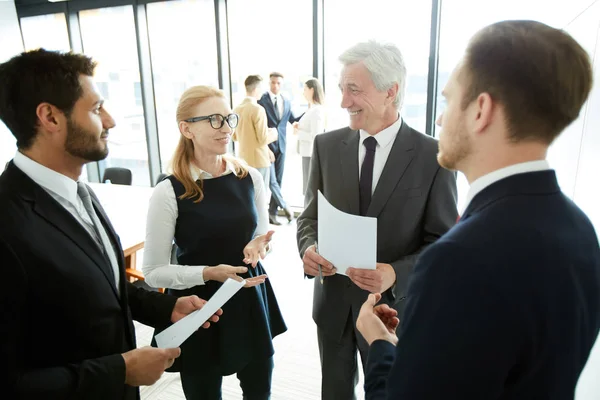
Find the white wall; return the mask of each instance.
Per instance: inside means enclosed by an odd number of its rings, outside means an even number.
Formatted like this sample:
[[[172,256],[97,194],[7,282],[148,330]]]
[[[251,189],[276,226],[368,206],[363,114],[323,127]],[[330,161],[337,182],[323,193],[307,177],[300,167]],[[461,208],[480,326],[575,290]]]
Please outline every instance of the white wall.
[[[13,0],[0,0],[0,63],[6,61],[24,50],[15,5]],[[16,150],[16,142],[14,137],[2,122],[0,122],[0,173],[4,168],[5,163],[13,157]]]

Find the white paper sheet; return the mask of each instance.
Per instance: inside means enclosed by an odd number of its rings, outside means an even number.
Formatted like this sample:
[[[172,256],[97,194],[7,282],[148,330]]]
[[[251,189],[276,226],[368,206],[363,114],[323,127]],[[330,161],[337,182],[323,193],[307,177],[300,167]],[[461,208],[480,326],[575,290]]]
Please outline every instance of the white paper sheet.
[[[201,309],[197,310],[185,317],[155,336],[156,342],[158,348],[173,348],[178,347],[197,330],[220,308],[236,293],[245,285],[246,280],[239,282],[229,278],[223,284]]]
[[[367,269],[376,269],[377,236],[377,218],[359,216],[348,214],[337,209],[329,203],[323,194],[319,190],[318,195],[318,246],[319,254],[333,264],[339,274],[345,275],[348,267]]]

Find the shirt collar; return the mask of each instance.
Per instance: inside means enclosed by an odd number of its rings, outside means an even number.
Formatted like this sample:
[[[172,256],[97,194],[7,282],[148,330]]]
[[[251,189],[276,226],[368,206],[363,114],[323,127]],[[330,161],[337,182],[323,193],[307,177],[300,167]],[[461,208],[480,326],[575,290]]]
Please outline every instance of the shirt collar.
[[[246,96],[244,100],[247,102],[257,103],[257,99],[254,97],[250,96]]]
[[[389,146],[393,142],[397,135],[403,123],[402,119],[398,114],[398,119],[390,127],[386,128],[374,135],[371,135],[365,131],[361,129],[360,132],[360,143],[362,144],[367,137],[372,136],[376,139],[378,145],[382,148]]]
[[[17,151],[14,157],[13,161],[16,166],[37,184],[47,190],[52,192],[68,201],[73,205],[77,205],[77,182],[66,176],[44,166],[31,159],[19,151]]]
[[[270,91],[268,91],[270,97],[273,102],[274,98],[277,98],[275,97],[281,98],[281,94],[278,94],[276,95]]]
[[[193,180],[195,181],[199,179],[213,179],[214,177],[213,175],[199,168],[192,164],[190,168],[191,175]],[[232,173],[236,176],[235,167],[231,161],[226,159],[225,162],[226,164],[224,173],[220,176],[223,176]]]
[[[545,160],[535,160],[537,161],[532,161],[516,164],[496,170],[477,179],[471,184],[468,192],[463,211],[466,210],[468,206],[475,196],[483,190],[494,183],[513,175],[531,172],[542,171],[550,169],[549,163]]]

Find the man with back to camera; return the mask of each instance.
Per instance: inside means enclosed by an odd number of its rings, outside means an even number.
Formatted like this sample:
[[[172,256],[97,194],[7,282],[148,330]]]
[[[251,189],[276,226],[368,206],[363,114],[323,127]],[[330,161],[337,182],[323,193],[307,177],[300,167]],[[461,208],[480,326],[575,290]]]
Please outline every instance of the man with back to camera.
[[[419,253],[451,228],[457,220],[456,197],[456,183],[454,174],[440,167],[436,161],[437,141],[411,128],[400,116],[406,79],[406,70],[401,52],[396,46],[372,41],[353,46],[340,57],[343,67],[339,84],[342,94],[342,108],[347,109],[350,119],[349,127],[319,135],[315,139],[308,186],[305,197],[306,208],[298,219],[298,247],[303,260],[305,274],[310,277],[319,276],[318,265],[323,266],[324,282],[314,281],[313,318],[316,322],[322,370],[322,399],[327,400],[353,399],[358,376],[356,353],[360,352],[363,369],[366,362],[368,345],[355,329],[356,318],[369,293],[383,292],[383,302],[402,312],[408,276]],[[315,251],[318,226],[317,193],[319,189],[333,206],[347,213],[377,218],[377,270],[349,268],[347,276],[335,275],[334,266]]]
[[[471,39],[464,57],[452,74],[443,92],[448,106],[437,122],[443,130],[439,144],[438,161],[443,167],[463,172],[470,183],[466,209],[457,225],[422,254],[414,269],[409,285],[404,316],[398,337],[395,332],[399,322],[395,311],[384,305],[374,307],[381,297],[373,293],[362,307],[357,327],[370,345],[365,383],[366,399],[453,399],[460,400],[573,399],[575,387],[600,328],[600,251],[596,234],[588,217],[561,192],[555,174],[546,161],[548,147],[578,115],[592,88],[592,70],[589,55],[569,34],[535,21],[505,21],[485,27]]]
[[[173,322],[202,307],[205,301],[195,296],[177,298],[136,288],[125,278],[123,253],[118,237],[91,189],[78,179],[86,162],[103,160],[108,154],[107,137],[115,122],[103,106],[103,100],[93,81],[95,62],[83,55],[39,50],[23,53],[0,65],[0,118],[16,137],[18,152],[0,177],[0,264],[5,284],[0,294],[0,355],[9,370],[1,375],[0,384],[8,399],[120,399],[127,400],[140,399],[137,386],[154,384],[180,353],[179,349],[136,348],[132,318],[151,326]]]
[[[269,219],[271,224],[276,225],[282,225],[276,219],[278,207],[283,210],[289,222],[293,220],[293,212],[286,203],[281,193],[282,180],[284,171],[287,139],[287,124],[296,122],[301,118],[295,118],[292,113],[290,101],[281,94],[281,87],[283,83],[284,75],[278,72],[273,72],[270,74],[269,91],[263,94],[258,102],[266,111],[269,128],[276,128],[278,133],[278,139],[268,145],[270,149],[274,154],[275,160],[271,166],[271,174],[269,183],[271,192],[271,198],[269,208]]]

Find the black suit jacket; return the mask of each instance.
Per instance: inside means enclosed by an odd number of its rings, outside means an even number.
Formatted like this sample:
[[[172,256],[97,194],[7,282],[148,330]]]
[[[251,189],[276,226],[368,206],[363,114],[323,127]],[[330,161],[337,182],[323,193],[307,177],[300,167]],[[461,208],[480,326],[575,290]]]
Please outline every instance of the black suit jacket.
[[[409,274],[419,253],[450,229],[457,222],[456,198],[457,194],[455,175],[439,166],[436,159],[437,141],[412,129],[403,122],[391,150],[373,195],[366,216],[377,217],[377,262],[392,264],[396,274],[396,284],[383,294],[383,301],[394,306],[401,312]],[[318,226],[317,193],[319,189],[332,205],[347,213],[359,215],[359,177],[358,158],[359,132],[346,128],[316,136],[311,163],[309,180],[305,198],[305,209],[298,219],[298,246],[301,256],[317,239]],[[362,305],[369,293],[353,284],[350,279],[340,274],[324,278],[324,285],[315,279],[313,318],[320,328],[336,336],[342,336],[350,310],[355,320]]]
[[[139,399],[138,389],[125,385],[125,365],[121,354],[136,347],[132,317],[148,326],[169,321],[176,299],[136,288],[126,280],[121,246],[118,238],[94,194],[91,199],[117,253],[121,274],[119,296],[115,287],[113,273],[108,260],[93,239],[74,217],[42,188],[11,163],[0,177],[0,265],[4,288],[0,292],[0,357],[9,371],[0,374],[0,385],[7,399]]]
[[[561,193],[553,170],[515,175],[494,183],[475,196],[457,225],[421,255],[409,284],[406,310],[396,348],[386,341],[375,341],[370,348],[365,383],[367,399],[407,399],[506,400],[529,399],[560,400],[573,399],[576,384],[600,329],[600,251],[595,231],[586,215]]]
[[[282,96],[284,103],[284,109],[280,119],[277,119],[272,101],[268,92],[265,92],[257,102],[265,109],[267,116],[268,128],[276,128],[278,132],[278,140],[273,142],[268,145],[271,150],[276,154],[286,152],[286,144],[287,140],[286,135],[286,129],[288,121],[290,124],[299,121],[300,117],[294,117],[292,113],[290,101]]]

